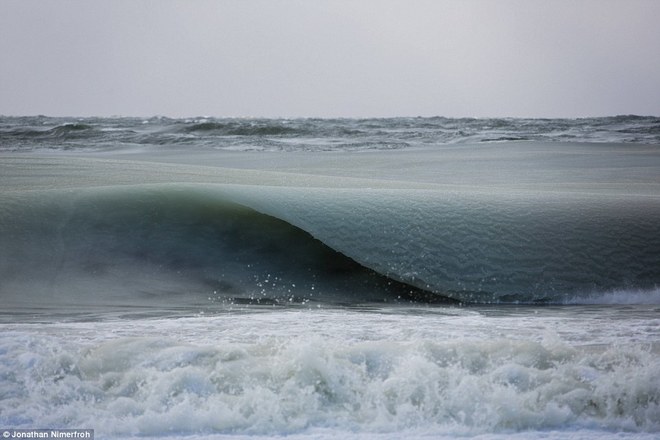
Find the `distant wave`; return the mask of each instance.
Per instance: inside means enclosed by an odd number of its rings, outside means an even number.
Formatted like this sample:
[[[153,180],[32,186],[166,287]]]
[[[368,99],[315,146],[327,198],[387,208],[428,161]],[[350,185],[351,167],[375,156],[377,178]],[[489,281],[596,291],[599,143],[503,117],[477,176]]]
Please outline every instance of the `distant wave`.
[[[189,133],[198,133],[232,136],[272,136],[301,134],[302,130],[284,125],[275,120],[264,122],[254,122],[250,121],[242,122],[204,122],[187,125],[183,127],[182,131]]]
[[[100,136],[101,132],[92,124],[78,123],[64,123],[51,128],[43,129],[32,127],[13,127],[0,131],[0,147],[4,144],[10,146],[15,143],[25,146],[26,143],[34,148],[40,147],[43,148],[60,148],[59,144],[53,145],[53,142],[82,141],[87,141],[92,140]]]
[[[58,148],[83,150],[108,149],[115,150],[150,147],[160,149],[169,146],[190,146],[213,149],[291,151],[363,150],[404,148],[434,145],[480,143],[509,141],[578,142],[606,142],[652,144],[660,144],[660,117],[630,115],[598,118],[568,119],[480,118],[443,118],[329,119],[281,119],[213,118],[180,119],[160,118],[141,119],[135,118],[58,118],[36,117],[0,117],[0,150],[33,150]]]

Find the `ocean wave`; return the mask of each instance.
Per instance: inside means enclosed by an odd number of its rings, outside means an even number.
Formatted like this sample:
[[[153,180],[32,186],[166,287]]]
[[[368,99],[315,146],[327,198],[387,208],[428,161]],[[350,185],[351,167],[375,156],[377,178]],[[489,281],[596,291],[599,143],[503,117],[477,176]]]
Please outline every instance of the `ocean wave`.
[[[77,122],[73,123],[66,122],[61,124],[55,124],[51,126],[18,126],[0,129],[0,150],[20,151],[40,149],[59,150],[67,150],[72,148],[87,149],[94,149],[94,143],[104,136],[103,132],[94,124]]]
[[[421,289],[395,281],[368,269],[290,224],[233,202],[227,197],[184,187],[165,188],[96,190],[85,195],[46,196],[49,200],[33,200],[30,205],[11,209],[11,219],[3,223],[0,293],[6,306],[36,303],[64,307],[72,303],[91,305],[127,305],[163,307],[210,307],[214,304],[270,304],[331,303],[358,304],[363,302],[413,300],[442,301]]]
[[[56,127],[49,130],[49,132],[57,136],[66,135],[68,134],[82,131],[93,130],[94,128],[91,124],[77,123],[68,123],[66,124],[60,125]]]
[[[660,209],[653,199],[629,199],[546,195],[533,201],[517,194],[501,196],[475,193],[384,190],[265,187],[225,185],[162,184],[101,188],[59,193],[51,192],[6,196],[0,226],[2,230],[0,268],[2,279],[0,288],[5,304],[52,300],[60,303],[117,304],[127,301],[135,305],[186,306],[230,301],[263,303],[318,302],[357,304],[373,301],[441,301],[447,299],[467,303],[561,303],[599,297],[593,293],[633,288],[645,293],[660,281],[660,242],[655,221]]]
[[[185,125],[181,130],[187,133],[200,133],[206,135],[213,134],[231,136],[278,136],[285,135],[289,136],[302,134],[306,132],[299,128],[291,127],[276,120],[270,121],[255,121],[247,120],[238,122],[237,121],[215,122],[210,121],[194,123],[189,125]]]
[[[347,146],[349,150],[360,149],[389,148],[393,145],[403,148],[437,145],[483,143],[522,140],[534,142],[564,142],[660,144],[660,118],[647,116],[617,116],[613,117],[572,119],[474,118],[442,118],[332,119],[282,119],[214,118],[181,119],[159,118],[142,119],[132,118],[88,118],[0,117],[0,150],[31,150],[61,148],[92,150],[100,148],[118,150],[149,146],[159,149],[182,144],[203,148],[226,149],[251,151],[254,144],[269,138],[279,141],[265,148],[274,151],[312,151],[341,150]]]

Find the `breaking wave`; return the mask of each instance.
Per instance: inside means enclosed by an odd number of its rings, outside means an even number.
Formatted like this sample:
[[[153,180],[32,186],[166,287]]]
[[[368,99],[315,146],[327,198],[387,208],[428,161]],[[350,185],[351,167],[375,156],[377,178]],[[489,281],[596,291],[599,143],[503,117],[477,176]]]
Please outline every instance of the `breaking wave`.
[[[285,435],[330,428],[334,434],[391,433],[405,434],[418,428],[427,433],[459,436],[534,431],[596,429],[600,432],[657,433],[660,429],[660,374],[657,352],[640,346],[582,347],[551,339],[538,342],[506,339],[436,341],[414,338],[408,341],[347,341],[343,338],[308,334],[278,338],[261,334],[250,342],[190,343],[159,337],[122,337],[80,346],[64,337],[7,332],[0,335],[0,351],[13,355],[0,357],[3,400],[0,422],[12,427],[31,427],[38,424],[54,427],[93,426],[99,433],[110,437],[232,434]],[[210,320],[197,323],[222,329],[222,323]],[[567,438],[572,432],[565,432],[557,438]]]
[[[121,187],[94,188],[72,192],[37,192],[6,197],[1,218],[0,292],[6,306],[26,304],[116,304],[188,306],[217,302],[292,303],[316,302],[354,304],[377,301],[455,301],[471,303],[535,303],[625,302],[626,291],[638,301],[656,303],[660,269],[660,238],[655,224],[660,208],[653,200],[590,200],[547,197],[534,203],[515,195],[493,200],[484,195],[444,194],[440,197],[423,191],[315,189],[213,185],[162,184]]]
[[[304,231],[283,221],[235,203],[224,197],[180,187],[145,188],[97,190],[82,196],[61,195],[50,200],[40,199],[30,206],[15,207],[3,224],[0,291],[6,306],[28,304],[149,305],[155,302],[158,307],[201,305],[216,302],[273,304],[309,302],[348,303],[410,299],[440,300],[418,288],[395,281],[366,268],[315,239]]]

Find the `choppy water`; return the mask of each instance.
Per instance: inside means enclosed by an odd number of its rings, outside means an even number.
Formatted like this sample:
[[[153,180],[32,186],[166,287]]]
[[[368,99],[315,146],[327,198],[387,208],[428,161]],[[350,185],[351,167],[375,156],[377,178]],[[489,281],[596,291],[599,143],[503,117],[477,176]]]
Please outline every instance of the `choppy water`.
[[[573,119],[451,118],[327,119],[229,119],[205,118],[173,119],[161,117],[147,119],[137,118],[62,118],[40,117],[0,117],[0,150],[7,151],[40,150],[79,150],[102,149],[182,147],[248,151],[322,151],[384,149],[395,149],[442,144],[476,143],[514,141],[611,142],[654,144],[660,143],[660,117],[617,116],[613,117]]]
[[[93,427],[104,436],[188,436],[211,437],[217,433],[268,436],[291,434],[316,438],[352,437],[373,438],[403,436],[417,438],[453,437],[503,438],[519,432],[525,438],[651,438],[658,433],[660,380],[658,333],[660,309],[656,306],[545,308],[448,308],[406,307],[321,309],[253,308],[236,306],[234,310],[210,317],[199,316],[175,319],[136,319],[5,326],[0,337],[3,404],[3,425]]]
[[[621,116],[575,120],[405,118],[364,120],[313,120],[66,118],[0,118],[0,428],[94,428],[99,438],[156,437],[221,438],[403,438],[655,438],[660,430],[660,118]]]

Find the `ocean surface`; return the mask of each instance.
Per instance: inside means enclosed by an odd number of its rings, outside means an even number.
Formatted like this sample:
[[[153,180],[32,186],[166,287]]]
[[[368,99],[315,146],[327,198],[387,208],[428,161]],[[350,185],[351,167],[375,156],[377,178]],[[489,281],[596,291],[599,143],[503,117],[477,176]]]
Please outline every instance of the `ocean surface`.
[[[57,118],[41,117],[0,117],[0,429],[94,428],[97,438],[285,439],[656,439],[660,434],[660,117],[624,116],[583,119],[484,119],[406,118],[378,119]]]

